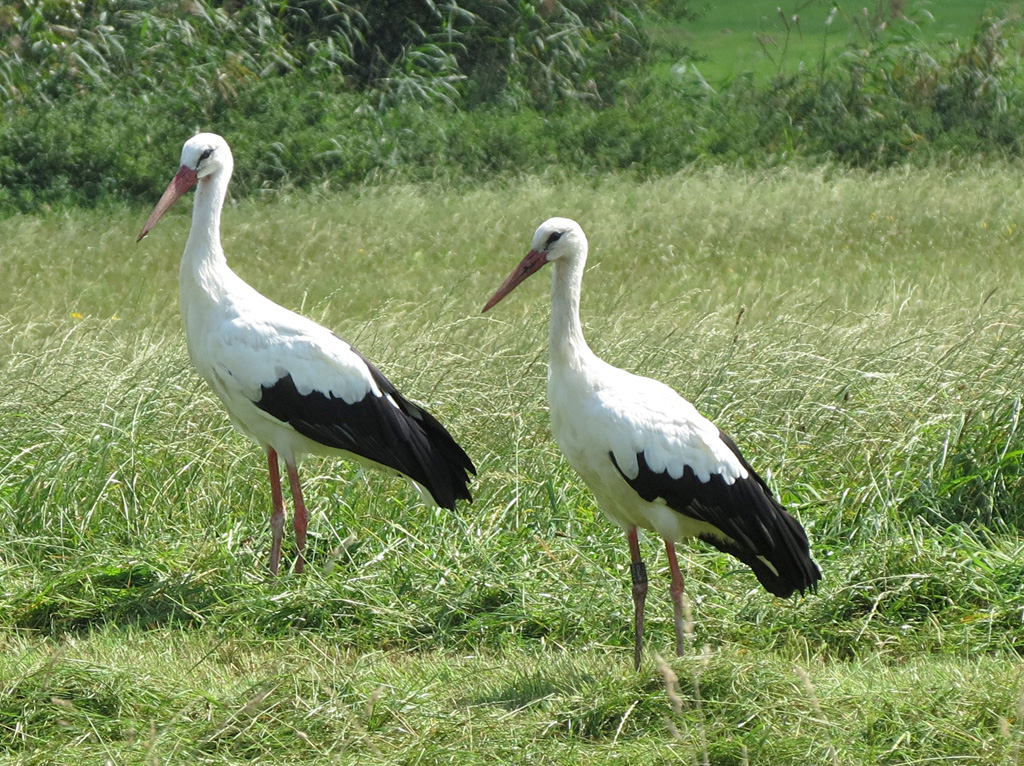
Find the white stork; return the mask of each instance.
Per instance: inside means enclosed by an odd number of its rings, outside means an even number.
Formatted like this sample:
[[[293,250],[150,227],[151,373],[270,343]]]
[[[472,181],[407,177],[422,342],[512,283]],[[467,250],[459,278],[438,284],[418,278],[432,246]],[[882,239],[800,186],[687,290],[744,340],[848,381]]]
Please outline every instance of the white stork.
[[[787,598],[796,590],[814,590],[822,574],[810,556],[808,539],[799,522],[776,501],[769,488],[742,456],[734,442],[671,388],[660,382],[615,368],[597,357],[585,342],[579,315],[581,284],[589,245],[580,224],[565,218],[551,218],[537,228],[528,254],[484,306],[484,313],[545,264],[553,264],[549,348],[548,395],[552,432],[563,454],[592,490],[607,517],[626,531],[631,552],[632,593],[635,605],[635,667],[640,665],[647,580],[637,537],[637,527],[653,530],[664,539],[670,568],[677,654],[683,652],[682,579],[675,551],[675,541],[695,536],[745,563],[769,592]]]
[[[219,135],[201,132],[184,143],[179,168],[139,235],[141,241],[179,197],[196,185],[191,227],[180,266],[180,303],[190,358],[196,369],[222,401],[234,426],[257,442],[267,453],[272,495],[270,571],[277,574],[285,522],[279,463],[286,465],[294,507],[293,526],[297,543],[296,573],[303,570],[307,516],[297,469],[298,459],[309,453],[347,457],[404,474],[440,506],[453,510],[457,499],[471,500],[467,485],[474,467],[468,456],[439,422],[425,410],[404,398],[377,368],[348,343],[324,327],[270,301],[236,275],[227,264],[220,240],[220,218],[234,162],[228,143]]]

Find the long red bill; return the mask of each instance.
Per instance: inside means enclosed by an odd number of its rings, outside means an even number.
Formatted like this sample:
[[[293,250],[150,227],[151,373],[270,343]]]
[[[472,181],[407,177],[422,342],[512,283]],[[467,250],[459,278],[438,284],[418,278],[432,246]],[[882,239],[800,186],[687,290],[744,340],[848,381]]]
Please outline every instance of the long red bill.
[[[537,271],[547,263],[547,254],[537,250],[531,250],[513,271],[482,309],[482,313],[487,311],[495,305],[527,278]]]
[[[197,180],[197,172],[183,165],[170,183],[155,207],[137,239],[137,242],[144,238],[157,223],[166,211],[172,206],[175,201],[196,184]]]

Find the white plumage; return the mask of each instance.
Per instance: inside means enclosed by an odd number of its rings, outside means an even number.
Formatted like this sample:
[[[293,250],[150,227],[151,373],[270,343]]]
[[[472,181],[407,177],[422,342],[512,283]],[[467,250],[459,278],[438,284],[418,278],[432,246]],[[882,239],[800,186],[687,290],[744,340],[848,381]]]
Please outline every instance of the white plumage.
[[[294,570],[303,571],[307,516],[297,472],[298,461],[306,454],[339,455],[404,474],[441,506],[454,508],[456,499],[470,499],[467,484],[475,470],[470,459],[435,418],[405,398],[364,356],[328,329],[269,300],[238,277],[227,265],[220,238],[220,217],[234,163],[230,148],[221,136],[205,133],[192,137],[182,148],[180,167],[140,234],[140,241],[182,194],[197,185],[192,221],[179,272],[180,301],[189,354],[196,369],[223,402],[233,424],[266,450],[273,497],[271,571],[278,571],[284,518],[278,462],[287,467],[295,510],[294,525],[298,550]]]
[[[635,664],[639,667],[642,645],[643,609],[647,586],[637,538],[637,527],[655,530],[665,541],[671,571],[677,651],[682,652],[682,581],[673,544],[682,538],[697,537],[745,562],[769,591],[783,597],[815,587],[821,572],[810,557],[807,537],[799,523],[779,504],[730,439],[671,388],[658,381],[630,373],[607,364],[592,352],[583,336],[579,315],[580,290],[589,245],[581,226],[567,218],[551,218],[536,229],[530,251],[483,308],[487,311],[547,262],[553,265],[549,348],[548,393],[552,433],[567,460],[590,487],[606,515],[627,532],[632,558],[633,593],[635,604]]]

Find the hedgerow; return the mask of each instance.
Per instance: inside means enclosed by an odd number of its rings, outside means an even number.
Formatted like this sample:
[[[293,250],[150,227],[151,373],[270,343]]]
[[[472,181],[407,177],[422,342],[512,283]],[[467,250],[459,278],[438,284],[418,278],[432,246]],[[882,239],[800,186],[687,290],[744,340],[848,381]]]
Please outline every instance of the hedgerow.
[[[0,13],[0,211],[35,210],[55,205],[148,199],[166,180],[168,157],[192,131],[210,130],[226,134],[240,158],[233,193],[244,195],[269,187],[345,186],[398,178],[470,181],[506,173],[631,171],[645,176],[675,172],[694,162],[763,166],[792,161],[831,162],[869,169],[961,157],[1017,157],[1024,128],[1024,100],[1017,54],[1024,39],[1019,23],[986,19],[969,43],[936,51],[916,39],[911,23],[867,26],[860,42],[812,67],[763,82],[741,76],[717,92],[679,66],[680,75],[656,76],[646,65],[667,53],[652,47],[642,25],[655,3],[614,4],[598,0],[528,3],[388,4],[389,11],[328,0],[162,3],[133,0],[37,0],[6,5]]]

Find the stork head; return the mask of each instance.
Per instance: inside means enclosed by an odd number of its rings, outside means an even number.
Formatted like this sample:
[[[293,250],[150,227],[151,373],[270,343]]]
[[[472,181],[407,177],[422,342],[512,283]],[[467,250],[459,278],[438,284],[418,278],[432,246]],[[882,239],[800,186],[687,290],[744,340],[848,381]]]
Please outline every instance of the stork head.
[[[544,221],[535,231],[529,252],[490,299],[484,307],[483,312],[488,311],[527,278],[549,262],[567,259],[585,258],[588,244],[586,237],[580,225],[572,219],[557,217]]]
[[[198,182],[215,174],[230,176],[233,169],[233,157],[229,146],[223,137],[212,133],[200,133],[189,139],[182,148],[179,170],[166,189],[143,228],[137,240],[144,238],[174,202]]]

